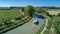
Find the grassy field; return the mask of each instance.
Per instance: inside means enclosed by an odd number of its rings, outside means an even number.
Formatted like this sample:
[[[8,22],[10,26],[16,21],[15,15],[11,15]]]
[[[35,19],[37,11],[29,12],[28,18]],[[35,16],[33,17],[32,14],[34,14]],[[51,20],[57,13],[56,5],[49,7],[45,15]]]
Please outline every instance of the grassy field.
[[[56,24],[58,23],[58,19],[55,17],[53,17],[49,19],[47,28],[44,33],[45,34],[57,34],[55,28],[55,26],[58,26]]]
[[[18,11],[20,10],[0,10],[0,22],[1,22],[2,18],[5,19],[10,18],[8,19],[13,19],[17,17],[21,17],[23,15]]]
[[[31,17],[25,15],[25,16],[19,11],[21,10],[0,10],[0,33],[2,33],[8,31],[17,27],[24,24],[24,23],[28,22],[31,18]]]
[[[11,17],[9,18],[13,18],[23,15],[18,11],[20,10],[0,10],[0,18]]]

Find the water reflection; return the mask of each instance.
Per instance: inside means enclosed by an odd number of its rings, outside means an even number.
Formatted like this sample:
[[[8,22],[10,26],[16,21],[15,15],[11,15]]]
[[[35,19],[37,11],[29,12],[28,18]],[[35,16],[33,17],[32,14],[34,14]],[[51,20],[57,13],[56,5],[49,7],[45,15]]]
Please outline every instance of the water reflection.
[[[32,18],[33,16],[34,20],[33,24],[34,22],[34,25],[39,25],[39,21],[38,20],[39,16],[37,14],[33,14]]]

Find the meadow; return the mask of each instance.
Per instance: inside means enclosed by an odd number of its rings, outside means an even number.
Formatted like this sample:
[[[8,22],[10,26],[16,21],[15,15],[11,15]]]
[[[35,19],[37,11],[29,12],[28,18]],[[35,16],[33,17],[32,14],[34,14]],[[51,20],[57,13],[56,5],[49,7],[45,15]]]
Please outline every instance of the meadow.
[[[20,10],[0,10],[0,18],[11,17],[9,18],[13,18],[23,15],[18,11]]]
[[[21,17],[23,15],[18,11],[20,10],[0,10],[0,23],[2,19],[8,19],[6,18],[13,19],[17,17]]]
[[[0,10],[0,33],[2,33],[8,31],[17,27],[24,24],[25,23],[32,18],[30,17],[29,19],[29,16],[24,15],[19,11],[21,10],[15,10],[11,9],[13,10]]]

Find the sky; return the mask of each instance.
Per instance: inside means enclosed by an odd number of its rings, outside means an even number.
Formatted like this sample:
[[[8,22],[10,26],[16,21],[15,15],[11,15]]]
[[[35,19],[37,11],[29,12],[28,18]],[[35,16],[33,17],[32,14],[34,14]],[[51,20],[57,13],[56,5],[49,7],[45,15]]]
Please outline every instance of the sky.
[[[36,6],[49,6],[60,7],[60,0],[0,0],[0,7],[4,7],[17,6],[25,6],[29,5]]]

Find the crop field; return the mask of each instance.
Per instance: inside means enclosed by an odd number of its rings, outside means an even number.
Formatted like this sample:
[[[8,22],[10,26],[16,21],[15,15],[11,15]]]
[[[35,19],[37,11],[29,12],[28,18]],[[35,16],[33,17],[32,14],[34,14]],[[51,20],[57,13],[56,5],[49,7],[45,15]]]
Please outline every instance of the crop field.
[[[14,18],[18,16],[21,16],[21,12],[20,14],[19,10],[0,10],[0,18],[11,17],[9,18]]]
[[[0,23],[2,18],[5,19],[9,18],[10,19],[14,19],[14,18],[22,16],[22,14],[18,11],[20,10],[0,10]]]
[[[29,16],[25,15],[25,16],[19,11],[21,10],[0,10],[0,33],[2,33],[10,30],[18,26],[23,24],[29,20],[30,20]]]
[[[48,10],[49,14],[54,15],[58,15],[59,12],[60,14],[60,11],[49,11]]]

